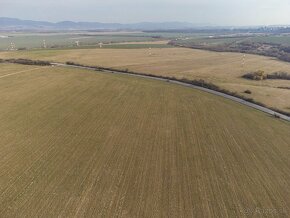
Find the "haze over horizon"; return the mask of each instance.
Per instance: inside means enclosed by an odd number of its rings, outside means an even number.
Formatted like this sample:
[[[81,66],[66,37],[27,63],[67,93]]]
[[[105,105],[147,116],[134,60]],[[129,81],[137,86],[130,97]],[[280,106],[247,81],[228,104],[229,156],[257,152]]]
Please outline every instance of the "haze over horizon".
[[[0,10],[0,17],[10,17],[22,19],[56,22],[69,20],[72,21],[85,21],[111,23],[162,22],[172,21],[189,22],[196,24],[207,24],[225,26],[242,26],[265,25],[282,25],[290,24],[290,3],[286,0],[243,0],[242,2],[237,0],[157,0],[159,1],[147,0],[136,1],[130,0],[109,0],[105,2],[97,0],[84,0],[80,2],[76,0],[65,0],[61,1],[55,0],[46,1],[28,0],[2,0]]]

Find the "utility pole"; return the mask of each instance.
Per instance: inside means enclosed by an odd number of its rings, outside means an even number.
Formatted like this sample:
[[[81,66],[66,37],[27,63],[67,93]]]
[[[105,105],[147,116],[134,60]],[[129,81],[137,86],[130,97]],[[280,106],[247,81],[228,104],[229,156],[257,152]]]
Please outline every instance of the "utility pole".
[[[245,72],[245,60],[246,56],[247,55],[243,54],[242,61],[242,70],[244,74]]]
[[[16,49],[15,43],[11,42],[10,45],[10,49],[8,49],[12,51]]]
[[[43,48],[47,49],[45,48],[47,48],[46,41],[47,40],[43,40]]]

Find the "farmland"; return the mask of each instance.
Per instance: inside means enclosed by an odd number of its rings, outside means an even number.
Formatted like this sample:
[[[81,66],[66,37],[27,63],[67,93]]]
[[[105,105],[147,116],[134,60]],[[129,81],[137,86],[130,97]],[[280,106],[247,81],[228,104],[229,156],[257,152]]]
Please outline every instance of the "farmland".
[[[245,59],[242,54],[238,53],[214,52],[181,48],[155,48],[151,45],[146,45],[153,48],[151,50],[139,48],[140,49],[128,49],[129,44],[119,44],[126,47],[121,47],[112,49],[108,48],[104,49],[82,49],[60,50],[44,50],[5,52],[0,52],[0,58],[27,58],[48,60],[62,62],[71,61],[87,65],[111,67],[119,69],[127,69],[139,72],[149,73],[159,75],[174,76],[178,78],[201,79],[215,84],[225,89],[250,97],[271,107],[290,112],[290,93],[288,87],[290,87],[290,81],[280,80],[251,81],[241,78],[245,73],[259,70],[263,70],[267,73],[271,73],[281,71],[290,73],[290,63],[279,61],[272,58],[254,55],[246,55]],[[249,95],[245,94],[245,90],[250,90],[252,94]],[[162,44],[158,41],[157,45]],[[138,44],[133,44],[133,47]],[[243,58],[245,64],[243,65]],[[113,46],[119,46],[118,44]]]
[[[290,38],[289,34],[285,35],[286,34],[274,34],[270,35],[264,34],[260,35],[256,34],[248,34],[244,35],[232,35],[214,36],[210,36],[203,38],[186,38],[176,39],[170,42],[170,44],[177,46],[208,50],[210,51],[225,52],[236,52],[261,55],[269,57],[273,57],[283,61],[290,62]]]
[[[76,69],[14,65],[2,63],[0,69],[0,151],[0,214],[4,217],[108,217],[116,216],[125,217],[242,217],[249,216],[257,208],[268,211],[263,217],[276,215],[282,217],[289,217],[290,146],[289,124],[252,109],[225,99],[199,91],[172,84],[122,75],[116,75]]]
[[[220,36],[218,35],[209,37],[209,35],[202,36],[198,37],[192,37],[190,34],[188,37],[184,37],[180,40],[182,40],[184,45],[188,45],[189,46],[193,44],[201,44],[214,45],[218,45],[236,43],[247,42],[252,43],[256,42],[272,44],[279,44],[287,46],[290,46],[290,36],[289,34],[285,35],[281,34],[277,35],[272,35],[260,34],[262,35],[255,34],[251,34],[249,35],[245,35],[241,36],[237,35],[237,36],[226,35]]]
[[[132,32],[131,33],[123,32],[104,32],[100,33],[86,32],[70,32],[34,33],[26,33],[28,32],[20,33],[0,33],[0,50],[6,50],[10,47],[11,43],[14,43],[16,49],[34,49],[43,47],[43,41],[44,39],[47,48],[76,48],[76,41],[78,41],[80,47],[99,47],[98,43],[108,43],[131,42],[151,42],[159,39],[153,38],[154,34],[149,34],[145,35],[137,32],[136,33]]]

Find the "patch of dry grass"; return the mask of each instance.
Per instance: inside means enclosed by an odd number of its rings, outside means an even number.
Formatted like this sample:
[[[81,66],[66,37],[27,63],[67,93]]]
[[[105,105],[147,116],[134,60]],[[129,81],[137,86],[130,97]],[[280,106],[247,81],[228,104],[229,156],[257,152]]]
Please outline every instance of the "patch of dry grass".
[[[290,85],[290,81],[249,81],[240,77],[246,73],[259,70],[263,70],[267,73],[271,73],[277,71],[290,72],[290,63],[283,62],[266,57],[254,55],[246,55],[244,68],[242,64],[243,54],[235,53],[221,53],[181,48],[166,48],[156,49],[146,49],[90,49],[68,50],[26,51],[22,52],[0,53],[0,57],[18,57],[59,61],[65,62],[72,61],[89,65],[95,65],[125,69],[160,75],[174,76],[180,78],[184,77],[190,79],[203,79],[218,85],[229,90],[238,92],[242,94],[247,89],[253,91],[251,95],[254,99],[271,107],[275,107],[290,112],[287,100],[290,99],[290,94],[289,90],[281,90],[276,87]]]
[[[290,125],[260,112],[228,100],[199,91],[172,84],[121,75],[105,74],[76,69],[49,67],[0,79],[0,214],[4,217],[114,217],[244,217],[253,215],[267,217],[277,216],[289,218],[290,154]],[[1,65],[0,72],[5,68],[15,72],[19,65]],[[257,215],[256,208],[265,213]]]
[[[140,42],[141,41],[135,42],[124,42],[114,43],[110,43],[108,44],[119,45],[124,45],[139,44],[146,44],[151,45],[149,44],[156,45],[162,44],[164,45],[169,43],[171,41],[167,40],[163,40],[161,41],[156,41]]]

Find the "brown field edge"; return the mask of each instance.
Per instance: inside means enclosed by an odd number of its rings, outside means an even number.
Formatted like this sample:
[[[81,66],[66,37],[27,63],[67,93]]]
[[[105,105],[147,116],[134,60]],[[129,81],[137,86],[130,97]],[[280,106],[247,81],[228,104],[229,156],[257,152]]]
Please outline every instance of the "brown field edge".
[[[72,62],[67,62],[66,64],[58,63],[51,63],[52,65],[61,66],[70,66],[77,67],[85,69],[107,72],[114,73],[120,73],[130,75],[140,76],[153,79],[156,79],[169,82],[174,82],[178,84],[189,86],[196,88],[199,88],[204,91],[219,95],[251,107],[269,114],[273,116],[290,122],[290,113],[274,108],[267,107],[265,104],[258,102],[251,98],[248,98],[237,93],[229,91],[230,90],[223,89],[216,85],[212,83],[207,82],[203,80],[190,80],[185,78],[179,79],[175,77],[171,77],[151,74],[131,71],[104,67],[94,66],[89,66],[76,63]]]
[[[85,69],[98,71],[114,73],[120,73],[130,75],[140,76],[153,79],[156,79],[169,82],[174,82],[181,85],[192,86],[190,87],[199,88],[203,91],[209,92],[213,94],[221,96],[251,107],[269,114],[277,118],[285,120],[290,122],[290,113],[276,108],[267,107],[264,103],[258,102],[251,98],[248,98],[235,92],[220,88],[220,87],[212,83],[207,82],[201,79],[199,80],[190,80],[185,78],[179,79],[175,77],[164,76],[145,73],[119,69],[105,67],[95,66],[90,66],[77,63],[73,62],[59,63],[46,61],[25,59],[0,59],[0,63],[5,62],[18,64],[31,65],[47,66],[51,65],[58,66],[70,66]]]

